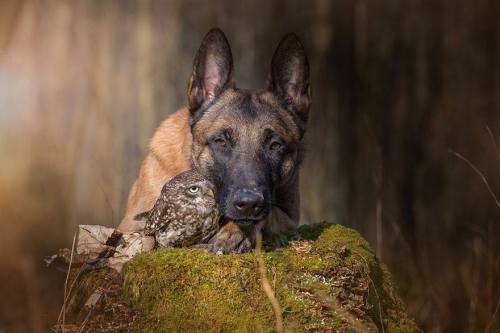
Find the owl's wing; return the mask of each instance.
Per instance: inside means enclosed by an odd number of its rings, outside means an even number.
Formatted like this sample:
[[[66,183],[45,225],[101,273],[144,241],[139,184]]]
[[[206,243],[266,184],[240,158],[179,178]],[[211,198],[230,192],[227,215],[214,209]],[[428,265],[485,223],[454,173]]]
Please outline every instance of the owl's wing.
[[[145,229],[148,230],[148,234],[152,234],[154,233],[167,224],[166,212],[169,206],[169,203],[167,199],[164,195],[161,195],[156,202],[153,208],[149,212],[146,223]]]

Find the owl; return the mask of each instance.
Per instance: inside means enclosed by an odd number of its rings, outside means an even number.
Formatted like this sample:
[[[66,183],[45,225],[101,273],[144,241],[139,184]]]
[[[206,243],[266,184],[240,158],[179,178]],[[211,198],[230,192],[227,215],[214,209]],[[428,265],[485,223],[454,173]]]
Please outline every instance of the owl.
[[[180,174],[173,178],[163,186],[161,193],[154,206],[150,211],[140,214],[135,218],[146,217],[145,235],[154,235],[158,247],[185,247],[207,242],[219,229],[219,211],[214,196],[215,186],[205,177],[193,169]]]

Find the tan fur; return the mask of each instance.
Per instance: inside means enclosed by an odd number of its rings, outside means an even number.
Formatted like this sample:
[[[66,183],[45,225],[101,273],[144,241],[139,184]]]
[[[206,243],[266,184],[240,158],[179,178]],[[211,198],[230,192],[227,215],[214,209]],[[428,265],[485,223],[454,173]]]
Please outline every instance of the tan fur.
[[[191,168],[191,155],[192,137],[189,125],[189,112],[186,107],[177,111],[162,122],[154,134],[149,145],[149,151],[141,166],[137,180],[134,183],[129,194],[126,214],[120,224],[118,229],[122,231],[133,231],[142,229],[144,226],[144,221],[138,221],[134,220],[134,216],[138,214],[151,209],[160,193],[163,185],[172,178],[182,172]]]
[[[162,122],[154,134],[149,145],[149,151],[141,166],[138,177],[132,187],[128,198],[127,211],[118,228],[122,231],[136,231],[144,228],[144,221],[134,220],[134,216],[151,209],[159,195],[164,184],[177,175],[191,168],[191,160],[192,136],[189,125],[189,111],[186,107],[177,111]],[[264,223],[276,231],[286,230],[297,226],[297,221],[292,220],[278,208],[274,208]],[[207,126],[209,124],[213,126],[210,121],[206,121]],[[208,127],[206,132],[210,132]]]
[[[215,28],[209,31],[203,40],[195,58],[187,93],[189,108],[193,111],[190,115],[188,109],[181,109],[164,121],[156,131],[150,143],[149,151],[141,166],[140,173],[130,192],[126,214],[118,228],[124,231],[139,230],[144,227],[144,222],[134,220],[135,216],[151,209],[164,184],[176,175],[193,167],[212,173],[223,173],[228,180],[244,180],[240,187],[255,187],[258,182],[265,183],[268,196],[268,205],[273,204],[272,210],[265,219],[248,226],[243,223],[227,222],[210,241],[215,251],[232,252],[250,251],[255,234],[264,226],[276,231],[297,227],[300,215],[299,178],[298,169],[301,157],[303,133],[309,110],[309,68],[305,51],[296,35],[288,34],[283,38],[273,56],[268,90],[246,91],[234,88],[232,81],[233,68],[231,50],[223,32]],[[216,162],[209,140],[218,131],[229,132],[237,144],[238,150],[220,171],[212,169]],[[275,132],[292,149],[280,159],[281,169],[277,172],[275,166],[254,163],[262,150],[261,144],[267,146],[268,134]],[[257,173],[261,168],[274,173],[270,176],[280,181],[273,184]],[[234,209],[234,204],[222,202],[226,209]],[[240,216],[229,211],[228,216]],[[193,127],[188,126],[192,116]],[[221,197],[226,201],[233,198]]]

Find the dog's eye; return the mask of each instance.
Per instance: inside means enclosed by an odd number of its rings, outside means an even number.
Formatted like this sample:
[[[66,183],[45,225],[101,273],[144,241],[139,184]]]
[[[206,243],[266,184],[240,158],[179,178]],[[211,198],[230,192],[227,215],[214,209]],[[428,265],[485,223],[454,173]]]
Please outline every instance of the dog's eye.
[[[189,192],[192,193],[197,193],[199,191],[199,187],[197,186],[192,186],[189,188]]]
[[[226,148],[227,147],[227,143],[225,139],[221,138],[216,138],[214,141],[218,146],[222,148]]]
[[[281,143],[277,141],[274,141],[270,144],[269,149],[272,151],[277,151],[281,149],[282,145]]]

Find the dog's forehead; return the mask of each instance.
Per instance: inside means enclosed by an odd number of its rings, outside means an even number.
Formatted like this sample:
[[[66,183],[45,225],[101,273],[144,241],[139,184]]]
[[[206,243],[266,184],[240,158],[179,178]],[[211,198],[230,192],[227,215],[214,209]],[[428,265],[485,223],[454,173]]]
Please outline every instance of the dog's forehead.
[[[213,105],[208,108],[193,128],[195,133],[202,133],[204,137],[209,137],[216,133],[222,129],[232,129],[237,136],[239,132],[246,137],[250,136],[255,137],[269,129],[279,134],[285,139],[291,141],[297,141],[300,139],[299,134],[299,129],[289,112],[282,107],[275,96],[268,91],[262,90],[247,90],[227,89]]]

